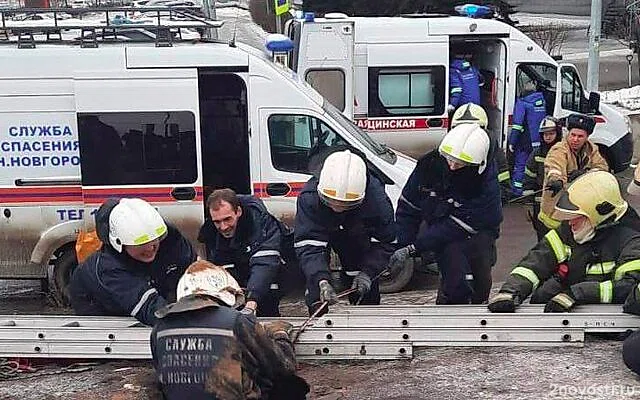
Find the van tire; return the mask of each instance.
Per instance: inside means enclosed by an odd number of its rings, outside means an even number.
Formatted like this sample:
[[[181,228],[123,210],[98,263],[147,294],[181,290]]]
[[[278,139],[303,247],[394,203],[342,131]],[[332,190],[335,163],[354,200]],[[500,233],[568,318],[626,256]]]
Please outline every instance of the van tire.
[[[379,280],[379,287],[381,293],[393,293],[401,291],[411,280],[413,275],[415,259],[411,258],[406,261],[405,266],[396,276],[392,278],[390,274],[386,273],[381,276]]]
[[[74,271],[78,264],[74,246],[67,246],[59,250],[53,263],[53,271],[51,275],[53,288],[52,295],[59,305],[63,307],[69,307],[70,305],[69,285],[72,272]]]

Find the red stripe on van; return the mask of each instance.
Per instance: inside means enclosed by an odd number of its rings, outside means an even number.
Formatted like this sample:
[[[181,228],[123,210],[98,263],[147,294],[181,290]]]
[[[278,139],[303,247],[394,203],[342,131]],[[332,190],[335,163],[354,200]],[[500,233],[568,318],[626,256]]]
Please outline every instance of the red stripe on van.
[[[272,196],[267,193],[267,187],[268,183],[261,182],[253,183],[253,188],[254,196],[261,198],[268,198]],[[291,189],[286,195],[282,196],[273,196],[276,197],[297,197],[300,193],[303,187],[306,182],[286,182]]]
[[[82,191],[80,186],[56,186],[54,187],[41,186],[37,187],[24,187],[0,188],[0,204],[50,203],[82,203]]]
[[[82,196],[85,204],[102,204],[107,198],[114,197],[118,198],[131,197],[141,198],[150,203],[178,202],[171,194],[174,187],[164,187],[120,188],[88,188],[84,187]],[[203,201],[203,191],[202,187],[195,187],[196,195],[194,199],[189,201]]]
[[[367,118],[355,119],[354,121],[358,127],[367,131],[391,131],[414,130],[421,130],[433,128],[439,128],[446,127],[446,118],[435,117],[431,119],[438,119],[442,121],[440,126],[429,126],[428,122],[430,118],[420,117],[414,117],[410,118]]]

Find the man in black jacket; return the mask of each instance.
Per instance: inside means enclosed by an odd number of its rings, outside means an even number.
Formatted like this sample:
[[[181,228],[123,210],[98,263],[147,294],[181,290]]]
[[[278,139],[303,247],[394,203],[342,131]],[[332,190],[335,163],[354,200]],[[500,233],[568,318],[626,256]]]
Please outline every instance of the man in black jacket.
[[[95,216],[97,234],[103,244],[101,250],[92,255],[74,271],[70,284],[71,305],[78,315],[133,316],[143,323],[152,325],[156,322],[155,311],[174,301],[177,282],[185,270],[198,256],[186,238],[174,227],[167,225],[156,209],[142,199],[126,199],[110,199],[101,205]]]
[[[244,309],[244,313],[257,313],[257,316],[265,316],[272,317],[280,315],[278,309],[280,297],[279,277],[281,270],[283,254],[283,246],[289,233],[289,229],[270,214],[261,200],[251,195],[238,195],[231,189],[219,189],[212,192],[206,201],[211,219],[206,220],[200,231],[199,238],[207,247],[207,259],[217,265],[224,266],[241,285],[247,288],[247,302]]]
[[[346,150],[331,153],[323,162],[319,178],[314,176],[307,181],[298,197],[295,224],[295,251],[307,282],[306,300],[310,315],[322,304],[336,304],[337,296],[331,282],[329,267],[329,253],[332,248],[339,256],[342,267],[341,279],[344,284],[358,290],[348,297],[352,304],[378,305],[380,301],[379,287],[375,277],[388,266],[389,258],[395,247],[396,236],[392,205],[380,180],[368,172],[364,160],[356,154]]]

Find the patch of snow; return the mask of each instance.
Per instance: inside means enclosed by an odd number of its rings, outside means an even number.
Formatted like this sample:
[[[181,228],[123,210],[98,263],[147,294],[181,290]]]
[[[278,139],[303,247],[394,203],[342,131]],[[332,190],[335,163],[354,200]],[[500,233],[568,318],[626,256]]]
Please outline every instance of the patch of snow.
[[[589,17],[579,16],[574,16],[555,14],[541,14],[519,13],[515,13],[510,17],[514,20],[519,21],[517,27],[521,27],[535,25],[543,25],[556,24],[568,26],[577,29],[585,29],[589,27],[590,23]]]
[[[601,92],[601,101],[624,109],[630,111],[636,111],[640,110],[640,86],[635,86],[633,87],[616,90]]]

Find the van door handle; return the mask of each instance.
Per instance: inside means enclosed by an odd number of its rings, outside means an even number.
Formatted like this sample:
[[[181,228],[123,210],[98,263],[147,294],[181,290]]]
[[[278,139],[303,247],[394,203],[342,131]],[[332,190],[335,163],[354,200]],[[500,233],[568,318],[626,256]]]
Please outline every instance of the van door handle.
[[[286,183],[269,183],[266,187],[266,191],[268,195],[273,196],[284,196],[291,192],[291,187]]]
[[[443,127],[444,123],[444,120],[440,118],[431,118],[433,119],[428,119],[427,123],[428,127],[434,128],[437,127]]]
[[[171,195],[174,199],[179,200],[193,200],[196,196],[196,192],[195,188],[191,187],[176,187],[171,191]]]

